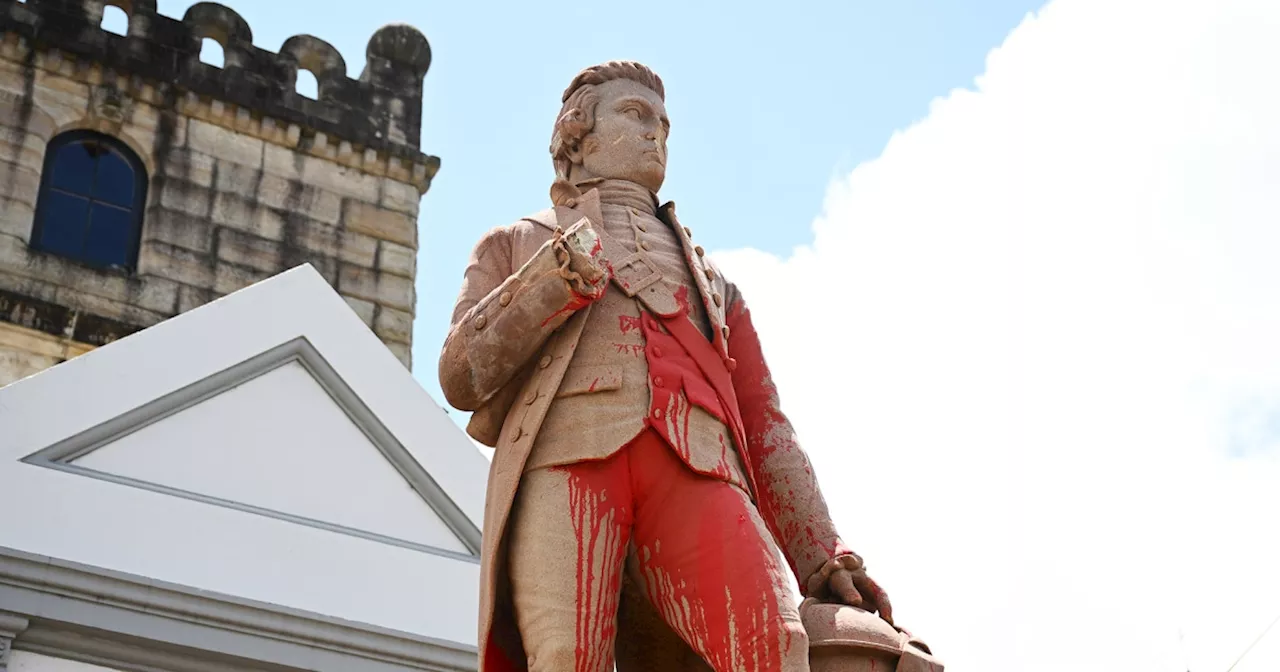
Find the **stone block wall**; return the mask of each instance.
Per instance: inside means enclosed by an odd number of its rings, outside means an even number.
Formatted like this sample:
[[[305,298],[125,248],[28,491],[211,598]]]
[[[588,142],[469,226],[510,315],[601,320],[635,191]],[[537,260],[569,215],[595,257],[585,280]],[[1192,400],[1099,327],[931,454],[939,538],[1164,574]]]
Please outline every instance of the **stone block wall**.
[[[76,44],[61,44],[49,26],[27,32],[21,19],[43,19],[41,5],[63,6],[51,0],[24,4],[0,2],[0,184],[0,346],[0,385],[306,262],[313,265],[408,368],[414,316],[418,205],[440,163],[417,149],[420,100],[412,105],[412,132],[403,129],[404,115],[389,121],[382,104],[367,100],[363,125],[356,94],[378,94],[374,65],[395,71],[398,61],[377,55],[393,47],[420,55],[426,40],[406,26],[385,27],[370,43],[370,65],[359,82],[330,71],[321,80],[321,100],[304,99],[291,89],[291,80],[271,90],[277,101],[230,100],[235,78],[256,82],[233,65],[253,60],[228,48],[226,71],[189,61],[167,80],[148,78],[138,50],[156,50],[169,18],[146,14],[146,3],[133,2],[129,37],[107,35],[134,59],[115,63],[100,53],[74,53],[84,34],[71,35]],[[146,163],[149,183],[136,270],[99,270],[29,248],[46,144],[59,133],[89,128],[118,138]],[[190,14],[218,10],[209,22],[232,25],[240,18],[224,7],[202,2],[179,24],[189,38],[206,33]],[[285,43],[302,55],[324,53],[325,43],[305,35]],[[213,33],[234,46],[248,28]],[[252,58],[280,57],[257,49]],[[419,61],[418,93],[426,64]],[[80,31],[103,31],[86,23]]]

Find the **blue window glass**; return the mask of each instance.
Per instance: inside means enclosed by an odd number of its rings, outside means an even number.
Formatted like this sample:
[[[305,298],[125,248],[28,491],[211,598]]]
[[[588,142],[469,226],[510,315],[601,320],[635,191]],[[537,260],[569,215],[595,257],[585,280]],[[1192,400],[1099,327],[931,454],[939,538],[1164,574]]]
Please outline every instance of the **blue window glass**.
[[[109,152],[101,155],[98,159],[96,178],[93,187],[92,195],[95,199],[110,203],[127,208],[132,204],[136,182],[134,170],[119,153]]]
[[[41,204],[42,214],[45,222],[58,222],[63,224],[42,227],[41,247],[50,252],[61,255],[75,257],[81,249],[85,225],[88,221],[89,203],[88,199],[63,192],[51,191],[43,196]]]
[[[132,213],[128,210],[101,203],[91,205],[88,230],[84,238],[83,256],[86,262],[99,266],[128,266],[127,248],[118,242],[132,239]]]
[[[31,243],[34,248],[96,267],[132,269],[135,263],[147,184],[145,168],[136,155],[115,138],[91,131],[73,131],[54,138],[48,146],[39,200]]]

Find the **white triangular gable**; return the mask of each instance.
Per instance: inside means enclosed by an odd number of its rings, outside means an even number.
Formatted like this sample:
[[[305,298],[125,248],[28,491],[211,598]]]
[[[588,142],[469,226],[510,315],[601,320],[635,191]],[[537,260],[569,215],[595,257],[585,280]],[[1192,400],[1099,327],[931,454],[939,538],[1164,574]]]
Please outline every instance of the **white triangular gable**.
[[[49,460],[51,466],[128,484],[356,534],[468,555],[472,551],[329,393],[312,372],[317,360],[303,341],[243,370],[241,375],[181,395],[176,399],[153,402],[154,418],[138,420],[119,435],[85,446],[59,445],[27,461]]]
[[[0,390],[0,507],[24,513],[0,526],[0,546],[462,643],[474,644],[479,535],[488,463],[469,440],[313,268],[304,265]]]

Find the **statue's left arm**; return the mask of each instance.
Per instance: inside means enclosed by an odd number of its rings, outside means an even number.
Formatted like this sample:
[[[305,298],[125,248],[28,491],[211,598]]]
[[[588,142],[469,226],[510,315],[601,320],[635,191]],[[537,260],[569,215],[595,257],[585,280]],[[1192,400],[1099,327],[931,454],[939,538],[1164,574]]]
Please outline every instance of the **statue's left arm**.
[[[883,590],[867,576],[861,560],[841,539],[832,521],[809,458],[800,445],[791,424],[780,408],[780,401],[747,306],[736,286],[729,283],[726,294],[729,356],[737,362],[731,377],[745,431],[744,457],[751,465],[757,490],[756,499],[762,516],[784,554],[805,596],[848,603],[878,612],[892,623],[891,606]]]

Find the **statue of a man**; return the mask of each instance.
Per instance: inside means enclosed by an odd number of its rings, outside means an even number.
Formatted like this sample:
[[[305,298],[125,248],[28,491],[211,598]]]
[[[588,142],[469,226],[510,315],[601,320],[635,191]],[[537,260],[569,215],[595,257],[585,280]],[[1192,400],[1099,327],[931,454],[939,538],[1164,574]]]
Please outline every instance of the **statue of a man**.
[[[638,62],[610,62],[581,71],[566,89],[550,145],[557,178],[551,191],[554,207],[487,233],[474,248],[440,360],[440,381],[450,404],[474,412],[467,431],[480,442],[495,447],[485,512],[479,640],[482,670],[608,671],[618,648],[617,669],[713,669],[717,672],[808,670],[808,644],[778,551],[807,596],[859,606],[891,622],[890,601],[835,531],[812,468],[780,406],[749,312],[737,288],[720,274],[676,219],[674,205],[656,200],[666,169],[669,126],[660,77]]]

